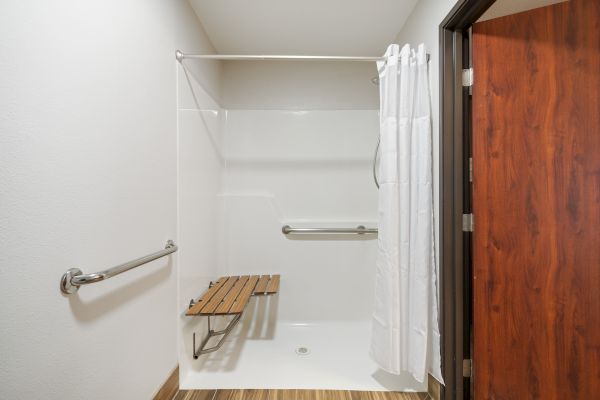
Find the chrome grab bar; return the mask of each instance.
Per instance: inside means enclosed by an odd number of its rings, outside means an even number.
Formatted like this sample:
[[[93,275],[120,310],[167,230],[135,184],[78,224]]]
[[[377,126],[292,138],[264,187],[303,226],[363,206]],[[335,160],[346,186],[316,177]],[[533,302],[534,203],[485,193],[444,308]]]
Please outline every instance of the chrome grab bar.
[[[377,162],[380,145],[380,139],[378,136],[378,139],[374,155],[372,167],[372,173],[375,184],[378,190],[380,187],[377,174]]]
[[[66,271],[62,277],[60,283],[61,291],[66,294],[76,293],[80,286],[105,280],[132,269],[177,251],[178,247],[173,241],[168,240],[164,250],[156,252],[99,272],[88,274],[83,274],[81,270],[77,268],[72,268]]]
[[[288,225],[282,226],[282,233],[286,235],[289,234],[374,234],[378,233],[378,228],[367,228],[361,224],[355,228],[293,228]]]

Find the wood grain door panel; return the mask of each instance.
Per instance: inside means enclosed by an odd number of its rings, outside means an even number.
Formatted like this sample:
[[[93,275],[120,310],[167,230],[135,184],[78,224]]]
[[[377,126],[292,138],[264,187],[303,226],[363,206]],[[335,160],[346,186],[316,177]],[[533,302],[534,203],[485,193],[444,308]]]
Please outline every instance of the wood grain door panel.
[[[473,89],[473,208],[475,227],[473,238],[473,325],[474,399],[600,399],[600,50],[600,0],[572,0],[567,2],[475,24],[473,28],[473,63],[475,82]]]

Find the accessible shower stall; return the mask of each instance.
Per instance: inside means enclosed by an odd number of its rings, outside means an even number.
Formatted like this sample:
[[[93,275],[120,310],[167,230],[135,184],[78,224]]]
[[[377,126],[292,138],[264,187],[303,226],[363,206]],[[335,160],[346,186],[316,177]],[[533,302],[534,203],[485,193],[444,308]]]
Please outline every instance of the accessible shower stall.
[[[181,389],[222,388],[294,388],[360,390],[426,391],[426,386],[407,376],[391,375],[378,368],[368,355],[374,298],[377,243],[377,188],[373,180],[372,164],[379,131],[378,88],[370,81],[377,73],[375,62],[343,62],[294,60],[228,61],[223,65],[223,93],[231,107],[221,108],[195,77],[194,70],[200,63],[215,62],[178,54],[178,168],[179,284],[178,305],[180,311],[178,337]],[[190,300],[197,300],[219,276],[278,274],[282,277],[278,295],[252,297],[240,320],[219,350],[194,358],[193,334],[200,338],[207,334],[207,318],[185,316]],[[304,232],[293,229],[332,228],[352,231],[360,225],[371,233]],[[224,329],[232,317],[212,317],[212,330]]]

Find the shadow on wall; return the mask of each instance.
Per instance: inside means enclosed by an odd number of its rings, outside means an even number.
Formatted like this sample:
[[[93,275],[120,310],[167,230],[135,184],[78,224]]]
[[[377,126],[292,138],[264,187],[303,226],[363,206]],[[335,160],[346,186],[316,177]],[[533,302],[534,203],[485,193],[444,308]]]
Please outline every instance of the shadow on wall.
[[[220,164],[224,166],[225,159],[220,148],[218,141],[216,138],[217,135],[211,127],[204,116],[203,111],[213,111],[211,107],[203,106],[194,88],[197,87],[204,92],[205,96],[203,97],[210,96],[208,92],[191,70],[185,67],[184,63],[180,63],[189,89],[189,92],[192,98],[206,132],[214,152],[218,156]],[[196,81],[196,84],[192,83]]]
[[[246,308],[243,317],[219,350],[203,355],[192,364],[193,370],[199,372],[229,372],[235,370],[247,340],[274,340],[276,333],[276,326],[279,303],[279,294],[269,296],[253,296],[250,303]],[[185,330],[191,332],[195,323],[201,331],[196,331],[197,340],[207,333],[206,317],[201,317],[201,322],[199,319],[195,321],[191,320],[185,324]],[[232,317],[218,317],[212,319],[215,323],[213,329],[217,330],[225,328]],[[219,339],[218,337],[209,342],[207,347],[216,345]],[[192,357],[191,346],[188,356]],[[190,336],[189,343],[193,340]]]
[[[78,293],[68,295],[69,303],[72,313],[76,319],[81,322],[91,322],[119,307],[152,288],[157,286],[163,282],[167,281],[171,273],[172,267],[172,262],[170,259],[164,266],[157,270],[152,272],[137,280],[119,288],[111,291],[90,301],[83,301]],[[110,279],[120,279],[117,277]],[[80,290],[85,290],[85,288],[80,288]],[[107,284],[102,282],[98,284]]]
[[[251,328],[247,337],[249,340],[272,340],[275,336],[277,315],[279,304],[279,295],[276,294],[271,296],[255,296],[253,303],[247,313],[247,317]]]
[[[196,87],[200,88],[205,95],[206,96],[212,99],[218,98],[209,90],[206,84],[206,81],[202,73],[194,72],[194,65],[186,65],[186,60],[183,60],[177,64],[179,64],[185,73],[186,79],[195,103],[199,110],[204,108],[201,106],[201,102],[199,101],[193,88]],[[196,85],[192,85],[190,78],[191,77],[195,83],[196,81]],[[179,82],[176,83],[179,84]]]
[[[218,134],[211,126],[206,119],[204,112],[215,112],[215,106],[209,106],[203,105],[195,88],[204,92],[204,99],[210,98],[213,101],[208,92],[200,82],[197,76],[181,62],[181,67],[186,80],[189,92],[199,117],[210,142],[212,148],[219,159],[221,166],[225,165],[225,159],[217,138]],[[178,98],[177,102],[178,106],[178,110],[181,110],[180,100]]]

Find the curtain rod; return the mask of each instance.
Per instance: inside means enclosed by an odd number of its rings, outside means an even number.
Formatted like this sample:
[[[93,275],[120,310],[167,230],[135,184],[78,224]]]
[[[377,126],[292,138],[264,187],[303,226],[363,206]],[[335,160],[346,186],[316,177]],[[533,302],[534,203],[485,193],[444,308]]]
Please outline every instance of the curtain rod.
[[[185,58],[194,59],[229,60],[293,60],[316,61],[350,61],[369,62],[384,61],[386,57],[363,57],[341,56],[321,56],[299,55],[233,55],[211,54],[186,54],[178,50],[176,52],[176,59],[180,62]],[[429,54],[427,54],[427,61],[429,61]]]
[[[187,58],[200,59],[223,60],[304,60],[311,61],[309,60],[322,61],[356,61],[371,62],[384,60],[384,57],[363,57],[341,56],[321,56],[299,55],[233,55],[211,54],[186,54],[178,50],[176,52],[176,58],[179,62]]]

